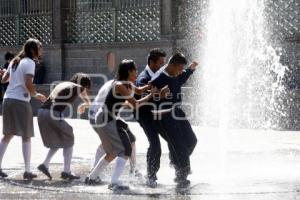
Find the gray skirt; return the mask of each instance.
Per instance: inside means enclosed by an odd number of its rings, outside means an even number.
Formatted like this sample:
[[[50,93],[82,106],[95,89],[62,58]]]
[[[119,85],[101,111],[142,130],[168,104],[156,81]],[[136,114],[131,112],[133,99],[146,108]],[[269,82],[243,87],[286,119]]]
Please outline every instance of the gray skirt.
[[[74,139],[73,128],[60,116],[60,112],[54,111],[47,109],[39,109],[38,112],[38,123],[40,132],[44,146],[50,148],[66,148],[70,147],[74,145]]]
[[[119,120],[113,119],[107,122],[105,119],[104,113],[101,113],[97,115],[95,120],[90,120],[90,122],[93,128],[97,133],[100,138],[104,150],[107,154],[111,154],[115,156],[128,156],[128,158],[131,154],[132,149],[131,147],[131,143],[135,142],[135,137],[131,131],[130,130],[127,124],[123,120],[117,119]]]
[[[5,98],[3,104],[3,134],[6,135],[15,135],[20,136],[26,138],[33,137],[34,135],[33,122],[33,117],[31,104],[28,102],[15,99],[13,99]]]

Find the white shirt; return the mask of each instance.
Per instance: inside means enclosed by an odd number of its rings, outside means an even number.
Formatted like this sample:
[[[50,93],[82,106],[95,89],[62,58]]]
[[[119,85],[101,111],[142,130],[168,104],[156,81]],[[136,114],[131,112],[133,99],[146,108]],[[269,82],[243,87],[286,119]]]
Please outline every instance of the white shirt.
[[[149,66],[147,64],[146,69],[146,70],[149,74],[151,78],[156,74],[151,70]]]
[[[159,69],[159,70],[154,73],[152,77],[150,73],[151,79],[152,80],[159,76],[160,72],[161,73],[166,69],[167,65],[167,64],[163,66]]]
[[[9,84],[5,93],[4,98],[8,98],[15,99],[28,102],[30,101],[31,97],[30,93],[26,86],[25,82],[26,78],[25,80],[26,75],[29,75],[34,76],[35,72],[35,62],[31,59],[26,57],[22,59],[21,59],[18,65],[16,70],[12,69],[12,61],[8,67],[9,73]]]
[[[92,103],[89,109],[89,118],[91,119],[95,119],[96,114],[100,111],[102,110],[102,106],[104,105],[105,101],[106,98],[112,86],[112,84],[114,80],[110,80],[103,85],[98,92],[97,96],[96,97]]]

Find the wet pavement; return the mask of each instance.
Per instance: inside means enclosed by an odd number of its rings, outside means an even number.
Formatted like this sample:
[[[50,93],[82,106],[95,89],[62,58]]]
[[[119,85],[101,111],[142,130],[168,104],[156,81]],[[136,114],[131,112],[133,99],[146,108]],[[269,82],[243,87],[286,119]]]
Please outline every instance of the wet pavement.
[[[43,147],[35,119],[35,136],[32,141],[32,170],[38,174],[38,178],[30,182],[22,180],[23,168],[23,162],[20,138],[15,137],[9,145],[3,161],[3,170],[9,174],[9,179],[0,180],[0,199],[107,199],[125,200],[130,199],[176,199],[180,200],[193,199],[209,200],[214,199],[243,199],[247,200],[258,199],[300,199],[300,132],[283,131],[224,130],[202,127],[194,127],[198,137],[198,144],[191,158],[193,172],[190,176],[191,184],[189,188],[177,190],[174,181],[174,169],[169,166],[166,145],[162,140],[163,152],[161,163],[161,168],[158,174],[158,187],[154,189],[147,188],[143,177],[138,178],[129,174],[128,165],[121,180],[130,186],[130,191],[119,193],[114,193],[107,188],[113,165],[109,166],[103,178],[105,184],[98,186],[88,186],[84,184],[84,179],[91,167],[96,149],[100,142],[98,136],[93,131],[86,120],[73,119],[69,121],[74,128],[75,136],[74,157],[71,170],[82,178],[72,182],[60,180],[60,174],[63,168],[62,149],[54,157],[49,167],[53,177],[53,181],[48,181],[44,175],[38,172],[36,168],[43,160],[48,150]],[[148,146],[147,141],[141,129],[137,123],[129,123],[137,138],[137,153],[138,167],[142,174],[146,174],[146,151]]]

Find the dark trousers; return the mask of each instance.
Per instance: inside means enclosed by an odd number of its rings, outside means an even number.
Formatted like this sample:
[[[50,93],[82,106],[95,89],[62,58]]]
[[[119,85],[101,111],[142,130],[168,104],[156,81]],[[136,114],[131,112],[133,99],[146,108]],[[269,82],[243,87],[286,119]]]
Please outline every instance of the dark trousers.
[[[165,138],[168,143],[170,154],[170,158],[174,165],[176,172],[176,176],[179,178],[185,179],[190,172],[190,157],[197,143],[197,139],[188,120],[187,120],[184,112],[179,108],[175,108],[175,116],[179,118],[177,120],[173,115],[172,117],[172,113],[167,113],[163,114],[160,120],[156,120],[156,123],[159,128],[161,133],[163,133]]]
[[[140,115],[138,121],[140,125],[143,129],[145,133],[149,143],[149,147],[147,151],[147,174],[148,178],[156,180],[157,179],[156,175],[160,167],[161,147],[158,130],[154,121],[151,113],[148,114],[150,115]]]

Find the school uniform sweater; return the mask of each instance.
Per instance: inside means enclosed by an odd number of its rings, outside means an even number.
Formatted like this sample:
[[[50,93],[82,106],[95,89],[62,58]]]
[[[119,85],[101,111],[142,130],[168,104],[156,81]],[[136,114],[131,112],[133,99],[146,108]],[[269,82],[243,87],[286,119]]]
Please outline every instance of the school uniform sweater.
[[[189,77],[193,74],[194,70],[187,68],[187,69],[183,71],[183,73],[176,77],[171,77],[173,76],[168,75],[166,71],[163,71],[156,77],[151,81],[151,85],[160,89],[167,85],[169,86],[170,92],[171,95],[163,99],[159,99],[154,97],[153,100],[157,105],[161,104],[162,106],[158,109],[167,109],[171,108],[175,104],[181,104],[182,100],[182,96],[181,89],[182,85],[187,81]]]

